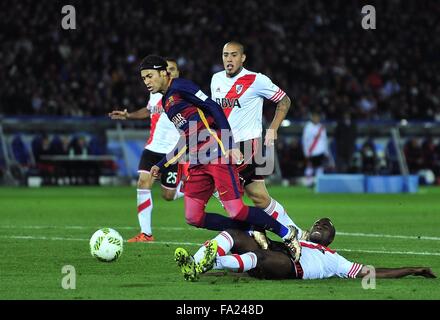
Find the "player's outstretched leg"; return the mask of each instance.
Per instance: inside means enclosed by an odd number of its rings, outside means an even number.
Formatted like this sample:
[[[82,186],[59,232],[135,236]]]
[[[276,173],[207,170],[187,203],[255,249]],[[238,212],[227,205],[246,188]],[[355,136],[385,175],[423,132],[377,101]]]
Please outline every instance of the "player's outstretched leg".
[[[198,273],[196,268],[196,264],[192,256],[183,248],[177,248],[175,251],[175,260],[177,264],[178,267],[180,268],[185,280],[190,281],[196,281],[198,278]]]

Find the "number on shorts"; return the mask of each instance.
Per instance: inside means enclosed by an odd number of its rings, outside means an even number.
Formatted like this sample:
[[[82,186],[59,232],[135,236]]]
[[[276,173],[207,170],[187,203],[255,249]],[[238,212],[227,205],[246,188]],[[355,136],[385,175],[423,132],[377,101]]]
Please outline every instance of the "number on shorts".
[[[170,184],[176,184],[177,178],[177,172],[168,172],[168,175],[166,179],[166,182]]]

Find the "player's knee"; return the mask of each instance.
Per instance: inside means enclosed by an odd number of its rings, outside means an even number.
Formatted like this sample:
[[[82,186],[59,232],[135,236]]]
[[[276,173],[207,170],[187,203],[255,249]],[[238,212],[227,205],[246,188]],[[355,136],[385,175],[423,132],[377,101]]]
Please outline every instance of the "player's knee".
[[[174,200],[175,190],[163,190],[162,193],[162,198],[167,201],[172,201]]]
[[[225,232],[227,232],[231,237],[234,241],[235,242],[239,240],[237,239],[239,239],[242,232],[243,231],[241,231],[234,229],[229,229],[231,228],[225,230]]]
[[[146,176],[140,176],[137,183],[137,187],[140,189],[150,189],[151,187],[151,178],[149,176],[145,175]]]
[[[204,215],[202,214],[188,214],[186,213],[185,217],[187,225],[188,224],[199,228],[203,227]]]
[[[199,227],[203,227],[205,214],[204,208],[205,206],[203,201],[202,200],[185,197],[184,202],[185,200],[185,218],[187,223],[193,226]]]
[[[223,203],[224,207],[230,218],[237,220],[245,220],[247,216],[248,211],[248,207],[244,205],[244,204],[241,199],[237,199],[235,200],[224,201]]]

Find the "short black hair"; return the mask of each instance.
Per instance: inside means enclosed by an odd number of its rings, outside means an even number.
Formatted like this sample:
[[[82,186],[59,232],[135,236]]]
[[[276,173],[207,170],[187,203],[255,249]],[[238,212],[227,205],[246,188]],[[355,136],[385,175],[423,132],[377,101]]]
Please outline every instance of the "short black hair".
[[[241,54],[245,54],[245,48],[243,44],[237,41],[233,40],[228,42],[223,46],[225,47],[227,45],[235,45],[239,47],[239,50]]]
[[[158,70],[158,71],[167,69],[167,64],[166,60],[162,57],[157,55],[148,55],[142,59],[139,69],[140,71],[148,69]]]
[[[165,60],[168,61],[174,62],[177,66],[178,65],[177,61],[178,60],[173,57],[164,57]]]

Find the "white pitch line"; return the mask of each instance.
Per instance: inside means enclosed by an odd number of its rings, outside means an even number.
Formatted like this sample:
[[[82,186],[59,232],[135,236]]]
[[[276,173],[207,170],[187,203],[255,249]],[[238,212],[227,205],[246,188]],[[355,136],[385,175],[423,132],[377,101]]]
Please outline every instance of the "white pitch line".
[[[440,237],[430,236],[419,236],[397,235],[382,234],[360,233],[352,233],[348,232],[338,231],[337,236],[361,237],[384,238],[404,239],[415,240],[419,240],[440,241]],[[74,226],[22,226],[4,225],[0,225],[0,228],[7,229],[70,229],[89,230],[93,230],[100,227]],[[179,231],[205,231],[206,229],[197,228],[191,227],[155,227],[153,228],[158,230]],[[112,227],[113,229],[128,230],[136,230],[139,228],[137,227],[118,226],[120,227]]]
[[[402,251],[393,251],[375,250],[353,249],[349,249],[339,248],[335,251],[342,252],[359,252],[363,253],[384,254],[393,255],[391,254],[402,255],[413,255],[436,256],[440,256],[440,252],[414,252],[410,251],[406,252]],[[88,242],[90,239],[74,238],[50,237],[45,237],[23,236],[0,236],[0,238],[14,239],[23,240],[43,240],[66,241],[81,241]],[[180,245],[197,246],[201,246],[203,243],[179,242],[156,241],[145,243],[151,245],[155,244],[168,245]]]
[[[440,252],[414,252],[410,251],[406,252],[400,251],[384,251],[374,250],[354,249],[336,249],[336,251],[349,252],[357,252],[368,253],[383,254],[387,254],[406,255],[423,255],[436,256],[440,256]]]
[[[414,236],[394,235],[380,234],[360,233],[355,233],[339,232],[338,230],[337,234],[338,236],[342,235],[343,236],[369,237],[386,238],[410,239],[419,240],[427,240],[440,241],[440,237],[426,236]]]

